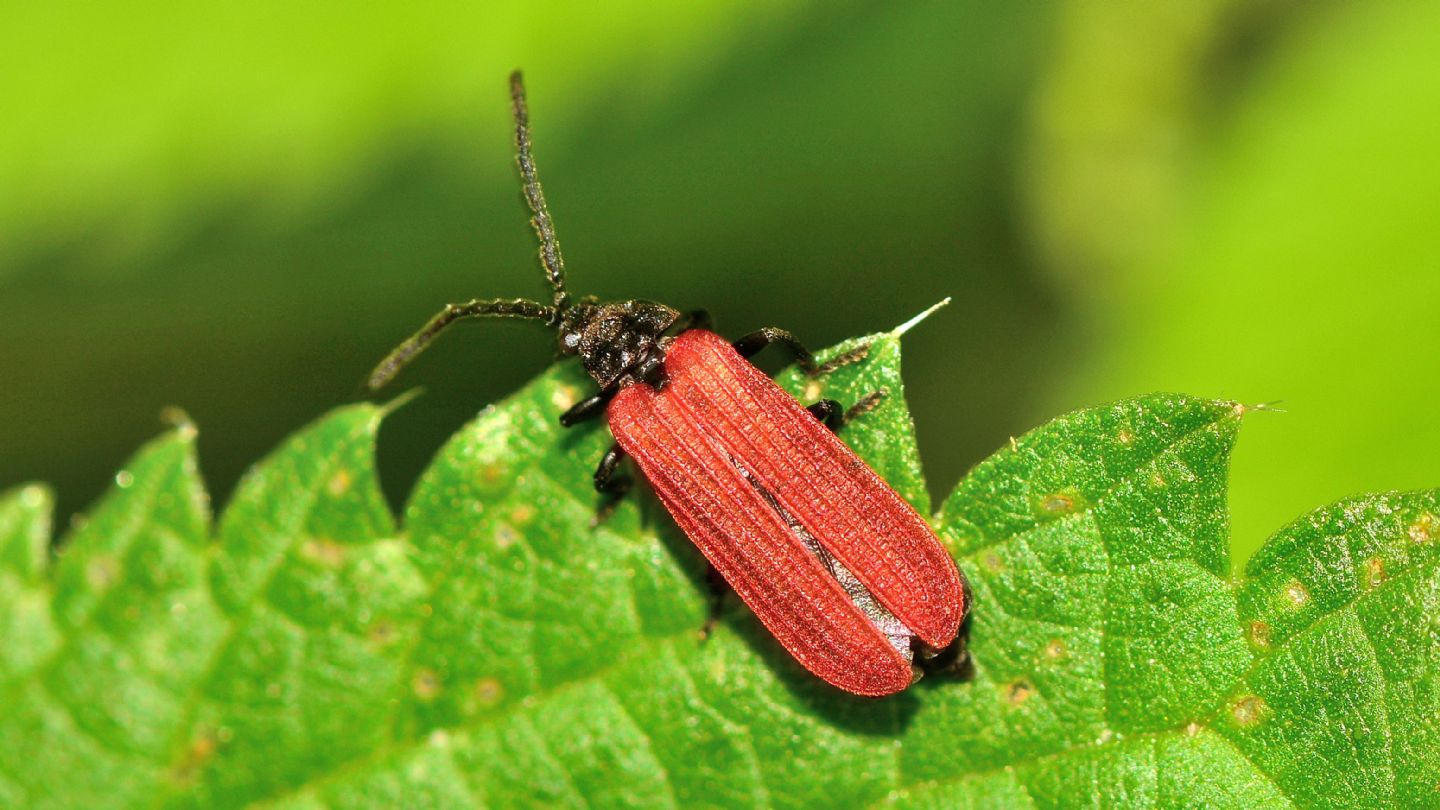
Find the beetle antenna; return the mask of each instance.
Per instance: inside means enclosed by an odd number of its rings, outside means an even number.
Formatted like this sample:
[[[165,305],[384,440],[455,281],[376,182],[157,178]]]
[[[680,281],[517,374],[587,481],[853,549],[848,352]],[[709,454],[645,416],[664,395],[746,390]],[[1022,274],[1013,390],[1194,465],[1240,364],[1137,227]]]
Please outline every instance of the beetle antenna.
[[[548,281],[554,292],[553,299],[554,314],[552,324],[558,322],[559,315],[570,306],[570,297],[566,288],[564,264],[552,219],[549,213],[535,166],[529,129],[529,118],[522,73],[517,69],[510,75],[510,84],[517,151],[517,162],[522,176],[524,197],[533,215],[531,223],[540,241],[539,255]]]
[[[399,345],[377,365],[368,378],[368,386],[372,391],[383,387],[407,364],[427,347],[446,328],[457,320],[479,317],[500,317],[544,320],[550,324],[558,318],[558,309],[537,302],[523,299],[489,299],[448,305],[433,317],[419,330]]]

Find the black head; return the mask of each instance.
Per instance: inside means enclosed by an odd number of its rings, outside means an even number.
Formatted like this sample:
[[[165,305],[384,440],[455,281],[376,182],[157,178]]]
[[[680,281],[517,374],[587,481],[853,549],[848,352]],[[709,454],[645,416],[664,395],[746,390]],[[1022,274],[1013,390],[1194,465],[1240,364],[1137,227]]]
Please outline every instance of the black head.
[[[628,375],[633,382],[643,376],[638,371],[662,359],[669,340],[666,334],[680,318],[679,312],[665,305],[643,300],[603,303],[586,299],[562,311],[559,327],[559,347],[562,354],[579,356],[586,370],[602,388],[625,382]]]
[[[558,342],[561,355],[579,355],[587,372],[605,389],[612,393],[616,388],[638,380],[655,381],[670,340],[667,334],[680,320],[680,312],[661,304],[641,300],[601,303],[590,297],[574,302],[566,289],[564,263],[537,174],[530,140],[527,105],[519,71],[510,76],[517,156],[524,196],[533,214],[531,222],[540,240],[539,256],[552,292],[551,304],[522,299],[477,300],[448,306],[382,361],[369,378],[371,388],[380,388],[454,320],[475,317],[505,317],[541,320],[558,330]]]

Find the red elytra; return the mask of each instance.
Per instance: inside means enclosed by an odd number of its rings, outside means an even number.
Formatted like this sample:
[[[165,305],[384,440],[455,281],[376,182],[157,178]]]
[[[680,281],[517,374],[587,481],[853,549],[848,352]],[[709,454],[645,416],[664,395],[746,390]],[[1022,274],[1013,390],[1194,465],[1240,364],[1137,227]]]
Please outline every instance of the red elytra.
[[[605,413],[617,442],[596,470],[596,488],[613,496],[624,479],[613,475],[625,452],[632,456],[680,527],[787,650],[808,669],[836,687],[861,695],[878,696],[901,691],[913,681],[912,655],[939,651],[954,641],[969,604],[961,574],[924,519],[821,422],[743,357],[776,340],[788,344],[807,369],[816,370],[810,355],[788,333],[768,328],[731,343],[698,326],[705,316],[642,300],[603,303],[592,298],[572,299],[566,288],[564,265],[532,157],[523,84],[518,71],[510,76],[518,162],[553,297],[551,304],[525,299],[479,299],[446,307],[383,360],[370,375],[369,386],[379,389],[455,320],[473,317],[528,318],[556,328],[561,355],[577,355],[601,389],[560,416],[565,426]]]
[[[783,646],[809,670],[838,688],[860,695],[881,696],[905,689],[913,679],[910,655],[887,636],[841,584],[832,566],[805,543],[806,534],[845,568],[900,623],[933,650],[953,642],[968,605],[957,568],[924,519],[824,425],[718,335],[695,328],[678,335],[664,356],[665,386],[633,384],[618,392],[607,408],[608,423],[619,444],[632,457],[679,526]]]

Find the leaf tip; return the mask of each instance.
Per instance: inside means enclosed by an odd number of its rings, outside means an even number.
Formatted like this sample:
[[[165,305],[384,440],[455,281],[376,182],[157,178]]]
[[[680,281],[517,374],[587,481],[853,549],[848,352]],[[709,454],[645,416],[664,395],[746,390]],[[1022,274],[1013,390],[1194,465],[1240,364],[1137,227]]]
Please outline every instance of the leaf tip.
[[[54,496],[53,490],[47,485],[39,482],[28,482],[0,492],[0,506],[13,501],[23,508],[32,512],[47,511],[53,506]]]
[[[918,325],[938,310],[951,303],[953,297],[947,296],[935,304],[898,326],[891,333],[894,337],[899,338]]]
[[[184,441],[189,442],[194,440],[198,434],[198,429],[188,413],[178,406],[167,406],[160,411],[160,421],[173,430],[178,437]]]
[[[377,406],[379,416],[382,418],[391,414],[408,404],[425,393],[424,387],[416,387],[399,394],[383,404]]]
[[[1253,412],[1286,413],[1286,409],[1277,406],[1281,405],[1282,400],[1273,400],[1269,401],[1251,404],[1238,401],[1230,403],[1237,417],[1243,417]]]

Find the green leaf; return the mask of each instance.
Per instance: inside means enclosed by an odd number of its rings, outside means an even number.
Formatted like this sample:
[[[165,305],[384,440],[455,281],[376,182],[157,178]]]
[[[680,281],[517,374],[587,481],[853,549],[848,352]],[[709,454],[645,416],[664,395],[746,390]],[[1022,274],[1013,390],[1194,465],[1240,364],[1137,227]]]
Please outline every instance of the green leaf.
[[[188,427],[159,438],[128,463],[115,488],[65,539],[53,566],[44,551],[50,498],[34,485],[0,497],[0,699],[0,805],[32,807],[755,806],[906,806],[1363,807],[1432,804],[1440,777],[1440,565],[1440,492],[1367,496],[1320,510],[1277,533],[1236,582],[1229,576],[1226,476],[1243,406],[1160,394],[1069,414],[1023,437],[977,466],[941,506],[935,523],[974,587],[972,680],[927,679],[904,694],[875,701],[841,694],[799,668],[733,599],[709,640],[697,637],[710,605],[701,559],[648,494],[632,498],[598,529],[589,473],[610,439],[601,426],[562,431],[555,417],[589,390],[579,370],[563,365],[483,413],[447,443],[413,491],[398,531],[377,488],[372,449],[385,410],[366,404],[340,409],[291,439],[247,476],[212,534]],[[816,381],[789,371],[778,379],[803,400],[886,396],[841,433],[910,500],[925,509],[925,487],[900,378],[898,333],[872,336],[865,359]]]

